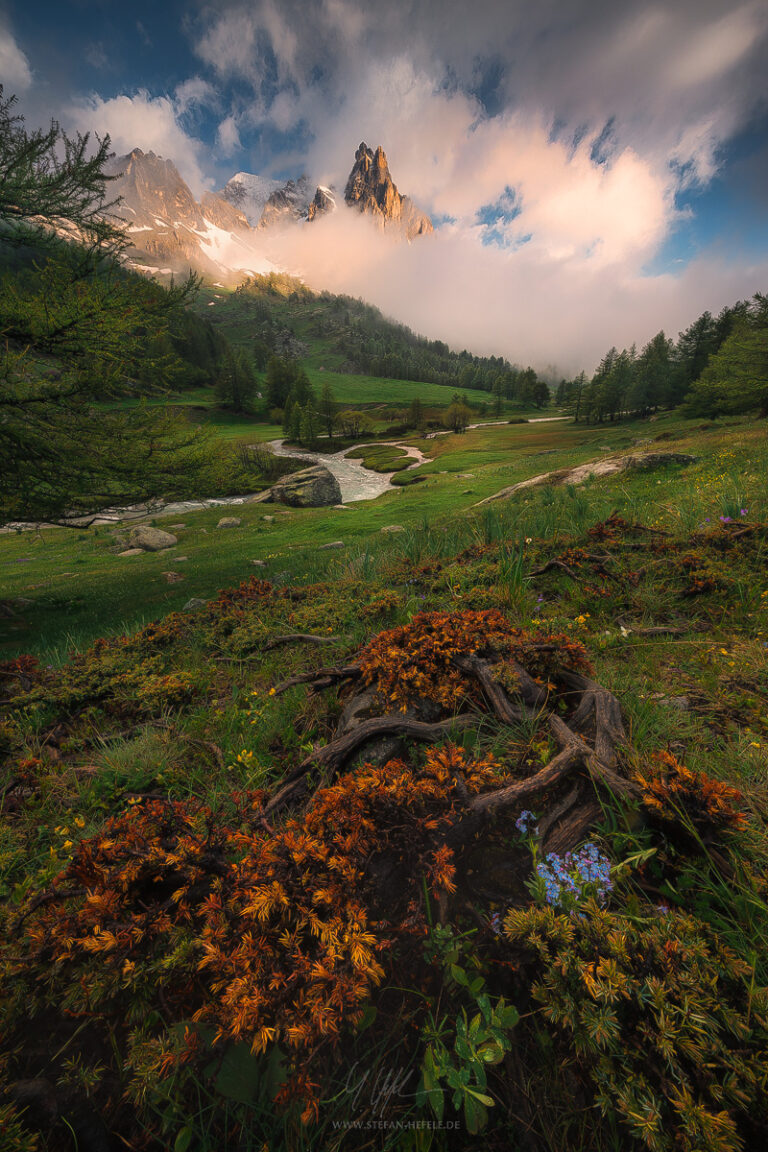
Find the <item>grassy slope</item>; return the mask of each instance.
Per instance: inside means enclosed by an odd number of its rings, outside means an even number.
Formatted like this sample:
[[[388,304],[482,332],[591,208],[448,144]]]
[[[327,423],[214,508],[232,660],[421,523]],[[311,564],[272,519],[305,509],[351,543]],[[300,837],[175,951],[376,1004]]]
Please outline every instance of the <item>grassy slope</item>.
[[[763,505],[766,452],[763,428],[748,422],[704,431],[673,416],[655,422],[596,429],[557,423],[499,426],[423,442],[435,459],[418,470],[429,474],[425,483],[389,492],[376,501],[355,503],[342,512],[334,509],[290,510],[249,505],[191,513],[158,523],[184,522],[177,547],[161,553],[124,558],[110,552],[114,542],[110,528],[79,531],[52,529],[0,538],[0,560],[4,598],[22,597],[30,601],[13,619],[2,620],[2,653],[42,652],[59,659],[70,642],[81,645],[100,635],[132,628],[183,605],[190,597],[206,598],[252,574],[252,559],[267,560],[270,573],[288,572],[293,580],[313,579],[355,563],[360,556],[402,549],[405,543],[380,536],[380,528],[396,522],[409,530],[406,540],[420,532],[425,523],[459,533],[471,531],[473,504],[507,485],[542,472],[600,457],[600,446],[623,448],[642,436],[673,435],[653,447],[696,452],[702,459],[693,468],[651,480],[635,477],[612,483],[600,481],[587,501],[586,490],[525,495],[514,501],[517,535],[550,535],[560,515],[570,515],[577,526],[592,514],[592,503],[625,506],[660,524],[691,527],[705,518]],[[237,514],[244,521],[239,529],[217,530],[215,526],[223,514]],[[346,546],[343,552],[320,552],[319,545],[341,539]],[[168,584],[162,574],[171,570],[183,575],[183,582]],[[745,452],[754,465],[746,475],[742,466]],[[277,512],[273,524],[261,518]]]
[[[471,514],[467,505],[514,479],[595,455],[596,442],[619,444],[638,435],[640,428],[585,430],[554,425],[493,430],[437,441],[439,457],[431,468],[473,468],[472,482],[438,473],[416,489],[343,512],[297,512],[266,527],[262,508],[245,509],[242,529],[215,532],[216,511],[187,516],[179,547],[170,553],[123,560],[107,554],[105,533],[84,533],[82,540],[59,531],[3,541],[4,570],[17,592],[35,599],[8,647],[41,651],[60,642],[68,624],[80,637],[136,623],[251,575],[250,557],[268,558],[271,574],[288,568],[297,578],[322,580],[299,601],[264,602],[230,628],[216,629],[216,607],[188,618],[183,646],[147,641],[140,656],[191,677],[196,689],[188,704],[158,704],[141,719],[128,722],[99,709],[71,727],[58,759],[47,761],[45,734],[55,712],[22,714],[19,723],[26,755],[42,756],[47,775],[42,794],[5,834],[6,884],[26,893],[33,879],[42,888],[68,857],[70,839],[97,834],[106,815],[120,812],[136,793],[154,790],[211,801],[234,787],[258,787],[270,781],[329,728],[325,695],[312,702],[301,689],[273,701],[267,691],[274,682],[314,664],[344,660],[377,631],[425,609],[501,607],[516,625],[542,620],[585,641],[601,682],[618,694],[639,756],[670,747],[690,765],[737,784],[747,794],[751,825],[741,848],[760,868],[767,857],[762,825],[768,757],[768,591],[765,562],[768,532],[763,526],[732,547],[720,516],[754,525],[768,522],[768,450],[763,427],[746,421],[704,431],[666,417],[641,431],[675,435],[654,447],[697,451],[700,461],[689,467],[596,482],[579,489],[537,490]],[[715,923],[722,939],[756,962],[763,981],[768,953],[768,914],[764,903],[737,878],[726,883],[707,860],[684,866],[671,898]],[[629,520],[664,529],[670,537],[621,536],[598,545],[612,556],[610,580],[582,568],[576,581],[557,570],[532,578],[530,571],[575,546],[595,549],[587,529],[616,509]],[[329,649],[288,648],[265,653],[267,635],[290,631],[332,632],[341,639]],[[688,577],[675,563],[685,550],[699,554],[715,586],[697,596],[687,595]],[[647,842],[609,824],[604,834],[614,853],[631,854]],[[552,1113],[552,1151],[588,1145],[556,1132],[563,1119]],[[632,629],[671,621],[680,631],[674,636],[640,636]],[[203,1124],[203,1117],[175,1116],[170,1104],[170,1138],[186,1123]],[[376,529],[394,521],[409,525],[408,532],[386,539]],[[316,553],[316,544],[343,536],[344,552]],[[477,738],[481,750],[498,749],[493,725]],[[184,584],[167,586],[160,572],[177,568],[185,572]],[[347,1116],[343,1091],[322,1116]],[[682,696],[689,702],[684,711],[668,703]],[[272,1147],[284,1147],[276,1123]],[[521,568],[514,558],[526,537]]]

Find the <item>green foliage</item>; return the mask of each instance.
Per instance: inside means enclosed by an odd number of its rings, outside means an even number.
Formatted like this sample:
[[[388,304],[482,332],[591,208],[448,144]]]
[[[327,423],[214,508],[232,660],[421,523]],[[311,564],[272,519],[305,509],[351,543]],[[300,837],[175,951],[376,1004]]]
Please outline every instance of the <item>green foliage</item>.
[[[271,356],[267,364],[265,381],[268,403],[275,408],[284,408],[289,398],[294,403],[305,405],[314,394],[307,374],[295,361],[277,356]]]
[[[197,289],[195,278],[167,289],[125,270],[118,261],[127,241],[120,230],[103,219],[109,139],[102,140],[89,158],[87,137],[68,138],[54,122],[47,132],[27,133],[10,100],[0,98],[0,169],[4,175],[0,208],[0,322],[6,342],[0,365],[0,518],[54,517],[68,510],[161,493],[170,475],[201,476],[210,458],[210,442],[184,421],[148,408],[128,415],[116,410],[96,412],[94,402],[127,395],[146,395],[184,378],[185,371],[171,340],[173,322]],[[22,252],[22,261],[6,259],[12,252]],[[177,333],[185,326],[176,320]]]
[[[723,413],[737,413],[757,410],[762,417],[768,415],[768,297],[757,293],[744,313],[736,322],[732,331],[716,353],[710,357],[699,379],[694,384],[685,403],[688,414],[713,416]]]
[[[250,360],[242,351],[234,351],[228,350],[220,363],[214,386],[215,395],[220,404],[230,408],[237,413],[243,413],[249,410],[257,388],[257,383]]]
[[[728,1152],[751,1147],[749,1136],[768,1120],[764,1088],[768,1077],[768,990],[753,986],[749,966],[720,944],[716,933],[692,917],[680,912],[610,911],[589,900],[575,916],[536,906],[511,910],[503,923],[508,940],[534,957],[528,971],[533,998],[540,1003],[540,1016],[577,1056],[579,1075],[589,1084],[595,1103],[605,1116],[616,1116],[638,1144],[653,1152]]]
[[[431,1009],[424,1030],[426,1045],[421,1066],[421,1082],[416,1101],[428,1104],[439,1122],[444,1118],[446,1096],[449,1091],[453,1110],[462,1112],[468,1133],[475,1135],[486,1126],[488,1119],[487,1109],[495,1104],[488,1088],[487,1068],[500,1064],[513,1043],[510,1033],[520,1019],[517,1009],[499,997],[493,1003],[487,991],[485,976],[478,969],[477,957],[465,937],[457,936],[450,925],[436,925],[431,928],[427,948],[427,956],[443,968],[446,991],[459,991],[470,1008],[462,1006],[455,1018],[444,1012],[438,1019]]]

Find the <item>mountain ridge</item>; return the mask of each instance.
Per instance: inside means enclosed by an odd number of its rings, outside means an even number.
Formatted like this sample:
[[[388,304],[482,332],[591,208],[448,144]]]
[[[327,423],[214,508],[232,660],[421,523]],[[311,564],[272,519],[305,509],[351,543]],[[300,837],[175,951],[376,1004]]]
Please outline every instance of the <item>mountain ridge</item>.
[[[184,274],[189,268],[216,282],[241,280],[243,274],[261,274],[278,269],[265,252],[264,234],[273,229],[308,225],[342,207],[359,212],[408,241],[434,231],[431,219],[398,190],[391,177],[386,156],[381,145],[374,152],[363,142],[355,153],[355,161],[346,184],[343,200],[332,186],[316,185],[305,175],[285,183],[253,173],[238,172],[217,192],[205,191],[198,202],[172,161],[137,147],[110,162],[109,171],[114,181],[111,191],[121,201],[111,212],[125,224],[131,243],[129,263],[154,275]]]

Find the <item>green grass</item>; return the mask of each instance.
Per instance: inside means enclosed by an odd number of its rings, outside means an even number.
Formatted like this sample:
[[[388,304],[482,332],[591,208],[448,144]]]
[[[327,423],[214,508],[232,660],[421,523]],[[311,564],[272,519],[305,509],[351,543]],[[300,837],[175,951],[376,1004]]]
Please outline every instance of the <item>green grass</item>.
[[[100,635],[129,630],[179,607],[192,597],[205,598],[254,574],[253,560],[266,560],[271,574],[288,572],[291,580],[306,581],[356,565],[364,555],[373,566],[407,544],[417,547],[426,523],[451,541],[471,538],[488,519],[509,525],[514,536],[548,536],[581,530],[616,507],[635,518],[665,527],[686,528],[749,507],[751,514],[768,514],[765,488],[768,464],[765,436],[761,426],[745,421],[703,432],[674,416],[657,421],[595,430],[568,424],[508,425],[427,440],[422,446],[436,458],[407,476],[427,475],[423,482],[391,490],[376,500],[350,504],[345,510],[325,509],[291,510],[253,505],[218,508],[157,520],[160,526],[182,521],[178,546],[165,552],[125,558],[111,553],[112,531],[105,528],[78,531],[54,528],[0,537],[0,570],[4,600],[29,600],[11,618],[0,620],[3,655],[32,651],[59,660],[70,644],[82,646]],[[676,437],[652,446],[700,454],[700,462],[688,468],[593,482],[582,487],[534,490],[476,512],[474,504],[504,487],[541,472],[599,457],[599,445],[623,448],[650,434]],[[223,515],[239,515],[243,522],[240,528],[217,530],[216,524]],[[382,527],[400,524],[407,530],[398,537],[381,536]],[[322,552],[320,545],[343,539],[344,551]],[[176,570],[184,580],[168,585],[163,573]],[[263,515],[275,515],[274,523],[264,522]]]
[[[684,852],[653,830],[641,811],[604,798],[603,816],[591,832],[615,862],[654,848],[642,886],[627,881],[611,897],[611,910],[641,918],[649,898],[692,913],[749,965],[749,997],[768,973],[768,924],[764,880],[768,847],[764,819],[768,771],[768,452],[764,426],[745,420],[706,429],[667,416],[657,421],[595,430],[559,424],[507,426],[424,442],[436,454],[420,484],[350,508],[294,511],[254,504],[187,514],[176,549],[132,558],[113,556],[107,529],[0,536],[3,599],[22,596],[33,602],[4,620],[6,654],[28,650],[51,662],[62,660],[68,642],[81,649],[95,636],[124,631],[255,575],[287,586],[288,595],[257,595],[242,604],[211,605],[123,650],[120,644],[89,656],[90,696],[61,706],[54,694],[82,687],[75,669],[65,667],[49,681],[51,698],[22,698],[6,713],[0,734],[12,749],[7,764],[39,760],[38,785],[2,821],[0,892],[12,924],[25,901],[50,888],[80,837],[100,836],[106,819],[156,796],[223,806],[276,782],[333,733],[341,704],[333,691],[312,696],[302,686],[272,697],[270,687],[308,667],[347,661],[375,634],[422,611],[500,608],[516,627],[540,626],[582,640],[595,667],[595,678],[618,696],[633,747],[627,771],[648,765],[653,753],[669,748],[690,767],[740,787],[750,823],[737,839]],[[194,1134],[191,1146],[215,1152],[230,1117],[246,1116],[247,1140],[257,1133],[275,1149],[363,1147],[333,1133],[330,1119],[351,1116],[345,1085],[349,1065],[374,1057],[382,1068],[399,1067],[409,1043],[401,1018],[388,1022],[384,989],[374,1030],[344,1039],[317,1129],[284,1129],[268,1095],[241,1114],[213,1074],[200,1081],[197,1105],[177,1096],[179,1080],[168,1080],[158,1110],[170,1147]],[[516,1033],[524,1082],[547,1089],[530,1114],[542,1152],[621,1152],[629,1146],[618,1123],[612,1136],[559,1088],[554,1029],[531,998],[524,962],[508,973],[509,943],[468,924],[466,964],[474,956],[507,984],[525,1016]],[[650,436],[662,436],[651,447],[692,452],[700,458],[692,465],[589,482],[582,487],[539,488],[475,510],[474,501],[526,476],[600,456],[601,444],[619,450]],[[465,738],[477,753],[511,757],[519,746],[539,749],[546,736],[533,722],[511,733],[487,718]],[[488,1083],[497,1101],[490,1118],[489,1146],[515,1147],[518,1119],[504,1120],[514,1070]],[[138,716],[132,710],[148,684],[187,677],[191,697],[146,703]],[[290,631],[334,637],[328,647],[267,647],[270,638]],[[686,554],[713,576],[714,586],[692,595]],[[660,532],[595,529],[613,513]],[[52,1047],[92,1043],[78,1018]],[[126,1067],[122,1049],[105,1045],[101,1062]],[[39,1074],[45,1062],[36,1048],[23,1066],[24,1075]],[[241,528],[216,530],[220,515],[242,516]],[[605,575],[578,552],[607,554]],[[525,1021],[538,1021],[541,1049],[532,1043]],[[664,623],[675,633],[643,635],[642,629]],[[339,538],[345,549],[321,552],[319,545]],[[407,530],[388,537],[380,528],[397,522]],[[166,584],[165,571],[183,573],[183,583]],[[442,1012],[451,993],[441,986],[437,994]],[[385,1148],[366,1133],[366,1149]],[[435,1152],[448,1148],[436,1135]]]

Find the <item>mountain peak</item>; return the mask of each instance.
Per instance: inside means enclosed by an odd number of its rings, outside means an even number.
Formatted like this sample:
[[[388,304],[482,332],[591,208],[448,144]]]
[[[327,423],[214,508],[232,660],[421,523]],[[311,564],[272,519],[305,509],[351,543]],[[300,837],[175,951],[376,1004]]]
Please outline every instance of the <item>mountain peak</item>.
[[[378,144],[375,153],[363,140],[356,151],[355,162],[346,185],[344,198],[347,205],[374,216],[383,228],[394,225],[403,230],[409,240],[418,235],[428,234],[434,230],[430,218],[419,210],[410,199],[399,192],[390,174],[387,158],[382,146]]]

